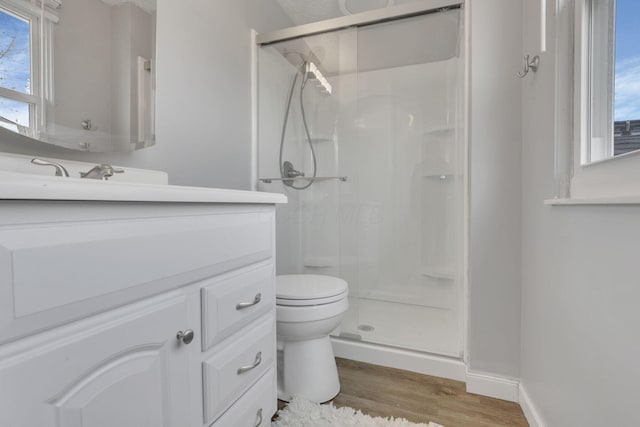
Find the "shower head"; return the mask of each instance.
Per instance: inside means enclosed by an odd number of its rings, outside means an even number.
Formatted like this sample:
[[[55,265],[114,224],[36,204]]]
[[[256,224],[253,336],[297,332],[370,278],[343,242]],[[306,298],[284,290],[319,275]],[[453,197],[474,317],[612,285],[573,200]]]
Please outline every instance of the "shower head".
[[[318,85],[322,90],[330,95],[332,92],[332,86],[323,75],[316,65],[312,62],[305,62],[304,66],[306,75],[308,79],[313,79],[318,81]]]
[[[301,50],[297,49],[292,49],[285,47],[282,51],[282,55],[287,58],[292,55],[294,55],[300,58],[302,62],[310,62],[321,63],[326,54],[325,49],[321,46],[317,46],[310,50],[306,49]]]

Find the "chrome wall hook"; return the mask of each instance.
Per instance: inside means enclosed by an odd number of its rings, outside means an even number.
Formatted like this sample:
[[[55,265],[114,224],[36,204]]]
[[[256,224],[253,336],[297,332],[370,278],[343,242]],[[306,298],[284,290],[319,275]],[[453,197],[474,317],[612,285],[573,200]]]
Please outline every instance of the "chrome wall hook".
[[[532,59],[528,54],[524,56],[523,65],[523,70],[517,73],[518,77],[522,78],[526,76],[530,71],[537,72],[540,62],[540,57],[536,54]]]

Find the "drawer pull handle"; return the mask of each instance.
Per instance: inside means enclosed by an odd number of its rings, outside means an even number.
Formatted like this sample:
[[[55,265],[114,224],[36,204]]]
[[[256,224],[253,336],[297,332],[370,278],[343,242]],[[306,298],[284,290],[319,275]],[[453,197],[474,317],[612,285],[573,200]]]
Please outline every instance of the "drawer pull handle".
[[[251,307],[260,303],[261,299],[261,293],[258,293],[252,302],[244,303],[240,303],[236,305],[236,310],[240,310]]]
[[[262,414],[263,410],[261,407],[257,412],[257,416],[258,420],[256,424],[255,423],[255,427],[259,427],[262,423],[263,419],[263,415]]]
[[[258,352],[256,355],[254,363],[251,365],[245,366],[238,368],[237,373],[239,375],[251,370],[252,370],[259,366],[262,360],[262,352]]]

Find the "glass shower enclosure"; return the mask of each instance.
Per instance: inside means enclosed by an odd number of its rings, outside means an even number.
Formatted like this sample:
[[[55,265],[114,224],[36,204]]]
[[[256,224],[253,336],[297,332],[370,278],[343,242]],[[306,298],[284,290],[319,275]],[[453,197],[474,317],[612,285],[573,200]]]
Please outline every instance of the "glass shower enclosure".
[[[349,309],[340,328],[333,333],[340,338],[455,357],[460,357],[463,347],[463,244],[465,187],[463,10],[455,6],[404,18],[271,43],[258,48],[258,171],[260,191],[285,192],[290,202],[277,208],[277,274],[308,273],[342,277],[349,283]]]

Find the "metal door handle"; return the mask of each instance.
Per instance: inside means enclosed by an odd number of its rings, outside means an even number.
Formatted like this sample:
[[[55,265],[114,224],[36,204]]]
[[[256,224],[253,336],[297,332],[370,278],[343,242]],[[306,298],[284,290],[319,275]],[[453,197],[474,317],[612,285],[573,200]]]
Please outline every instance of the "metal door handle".
[[[262,352],[258,352],[256,355],[254,363],[251,365],[245,366],[238,368],[237,373],[239,375],[254,369],[260,365],[261,361]]]
[[[259,427],[262,423],[263,419],[263,415],[262,414],[263,410],[261,407],[257,412],[257,416],[258,420],[256,424],[255,423],[255,427]]]
[[[253,298],[255,299],[251,302],[244,303],[240,303],[236,305],[236,310],[241,310],[258,304],[261,300],[261,293],[259,293]]]
[[[195,335],[194,331],[190,329],[188,329],[184,331],[179,331],[176,336],[177,340],[181,341],[186,345],[190,344],[193,340]]]

